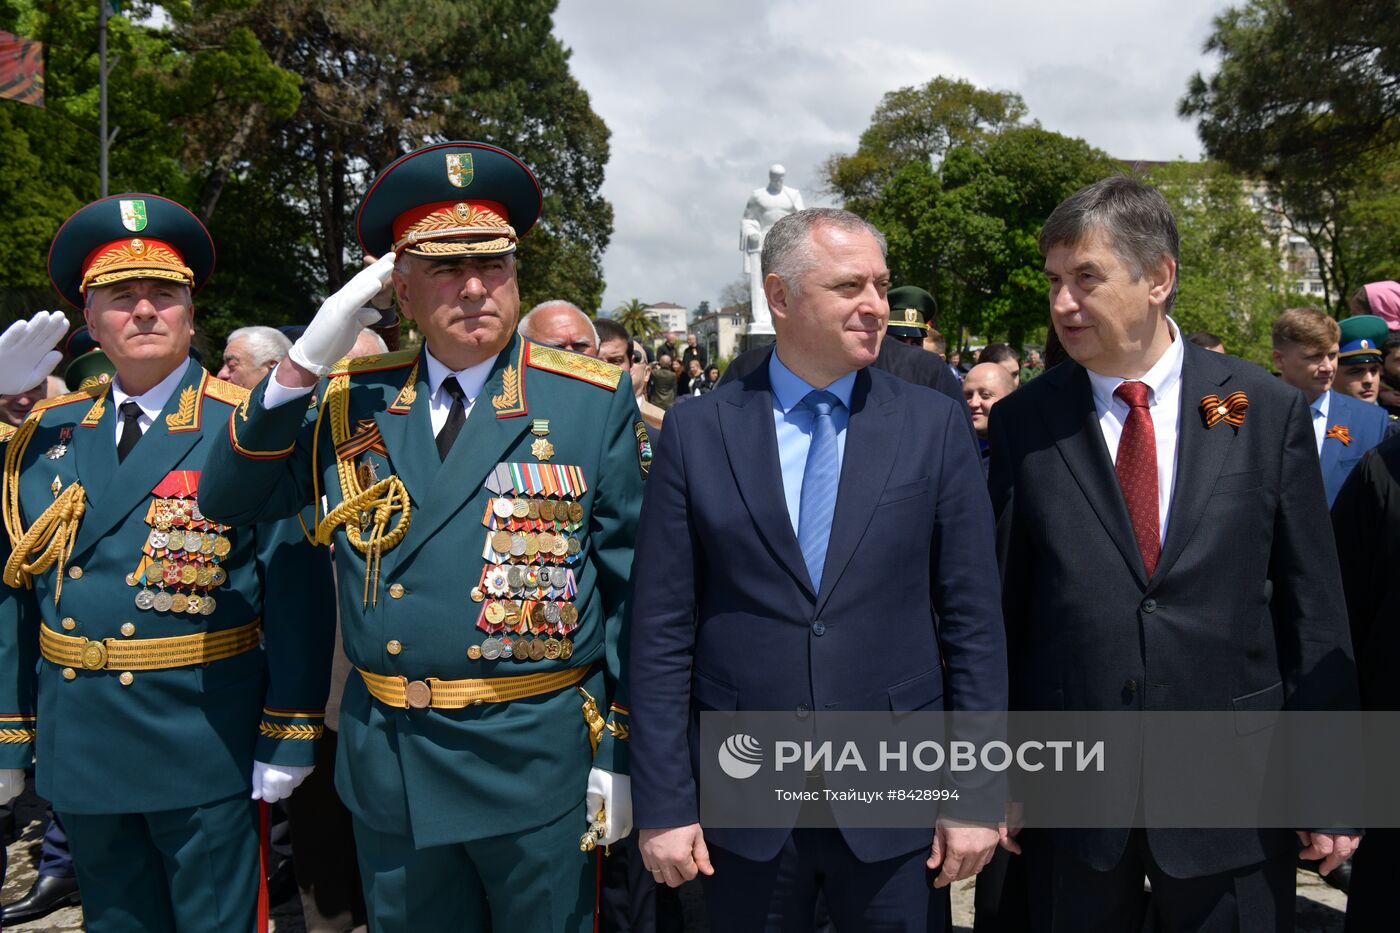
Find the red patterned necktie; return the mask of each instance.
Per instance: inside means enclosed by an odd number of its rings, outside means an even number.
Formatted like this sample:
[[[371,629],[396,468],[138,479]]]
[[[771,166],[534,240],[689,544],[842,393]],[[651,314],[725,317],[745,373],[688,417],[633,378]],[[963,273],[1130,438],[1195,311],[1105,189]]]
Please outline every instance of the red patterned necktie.
[[[1113,393],[1129,405],[1129,412],[1123,428],[1116,459],[1115,470],[1122,489],[1138,545],[1148,577],[1154,573],[1160,553],[1159,493],[1155,433],[1148,406],[1149,386],[1140,382],[1123,382]]]

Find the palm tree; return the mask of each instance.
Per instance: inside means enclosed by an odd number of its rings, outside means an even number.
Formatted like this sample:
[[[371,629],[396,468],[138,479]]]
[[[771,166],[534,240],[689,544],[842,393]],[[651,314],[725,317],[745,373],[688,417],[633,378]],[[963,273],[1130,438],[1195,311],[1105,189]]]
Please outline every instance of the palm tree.
[[[624,327],[633,337],[646,343],[662,333],[662,324],[655,317],[648,313],[648,306],[635,297],[614,310],[613,319]]]

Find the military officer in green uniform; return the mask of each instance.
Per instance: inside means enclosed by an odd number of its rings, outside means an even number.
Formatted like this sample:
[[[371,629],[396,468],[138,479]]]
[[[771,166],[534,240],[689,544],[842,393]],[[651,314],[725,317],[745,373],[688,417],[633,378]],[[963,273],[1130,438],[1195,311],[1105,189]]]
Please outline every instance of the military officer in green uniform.
[[[197,498],[206,453],[248,393],[212,377],[189,357],[194,291],[207,279],[215,258],[209,235],[193,214],[171,201],[145,193],[100,199],[76,212],[55,235],[48,265],[57,290],[82,310],[92,334],[116,368],[114,379],[41,402],[3,442],[3,583],[0,587],[0,758],[6,794],[16,791],[21,770],[34,758],[39,788],[66,825],[83,895],[88,931],[229,931],[265,928],[266,908],[258,839],[265,804],[286,795],[309,772],[324,713],[333,631],[329,562],[305,541],[295,521],[233,529],[199,512]],[[57,364],[54,346],[67,328],[62,315],[45,313],[13,325],[0,339],[0,392],[8,379],[32,380]]]
[[[928,336],[936,310],[936,302],[932,295],[924,289],[914,286],[901,286],[889,290],[887,297],[890,307],[890,316],[888,326],[888,336],[915,347],[923,347],[924,340]]]
[[[364,252],[380,258],[325,302],[286,358],[231,418],[225,440],[209,459],[199,499],[206,514],[230,523],[266,520],[315,506],[317,541],[333,545],[345,650],[354,667],[341,706],[337,788],[351,811],[371,927],[378,931],[436,930],[558,933],[592,929],[596,866],[580,849],[621,839],[631,827],[624,661],[633,540],[650,446],[626,377],[616,365],[523,340],[515,334],[519,311],[515,245],[540,214],[541,196],[532,172],[512,154],[486,144],[457,142],[420,148],[381,171],[358,210],[357,229]],[[370,313],[362,308],[391,276],[400,307],[425,336],[420,350],[339,362]]]

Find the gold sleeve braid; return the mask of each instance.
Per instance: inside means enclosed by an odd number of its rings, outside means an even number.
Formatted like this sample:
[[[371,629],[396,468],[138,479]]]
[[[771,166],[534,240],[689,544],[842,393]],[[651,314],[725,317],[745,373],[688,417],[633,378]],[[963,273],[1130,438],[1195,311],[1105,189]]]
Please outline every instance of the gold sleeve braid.
[[[337,459],[336,469],[343,500],[317,524],[314,544],[329,545],[337,528],[344,526],[347,541],[366,559],[363,605],[376,605],[381,553],[398,546],[411,524],[411,504],[406,488],[394,474],[366,488],[361,487],[353,458]],[[329,408],[333,445],[338,447],[350,437],[348,406],[349,373],[332,376],[326,391],[327,395],[314,432],[319,435],[321,419]],[[316,454],[319,444],[313,442],[312,476],[318,473]],[[318,504],[321,499],[313,487]]]
[[[71,554],[79,524],[85,512],[85,493],[81,485],[75,482],[57,494],[55,500],[27,530],[23,528],[19,497],[20,468],[23,454],[38,425],[38,420],[32,417],[24,422],[7,444],[3,466],[3,520],[11,545],[11,552],[3,571],[3,582],[14,588],[32,588],[33,575],[43,573],[56,564],[55,604],[61,595],[64,565]]]

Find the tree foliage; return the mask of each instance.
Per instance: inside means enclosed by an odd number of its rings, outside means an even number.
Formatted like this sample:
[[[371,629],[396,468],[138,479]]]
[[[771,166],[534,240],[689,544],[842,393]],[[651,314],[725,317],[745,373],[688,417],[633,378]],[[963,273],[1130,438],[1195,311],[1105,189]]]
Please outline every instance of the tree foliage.
[[[877,109],[855,155],[834,155],[824,164],[829,189],[842,198],[845,206],[875,222],[889,240],[889,262],[895,284],[926,287],[939,301],[938,327],[956,344],[962,331],[997,336],[1018,344],[1044,328],[1047,318],[1043,266],[1036,243],[1040,226],[1056,204],[1083,185],[1120,169],[1107,155],[1078,140],[1020,122],[1027,111],[1018,95],[979,89],[963,81],[937,78],[920,87],[890,92]]]
[[[617,308],[612,315],[613,319],[625,328],[632,337],[647,343],[663,333],[663,326],[659,320],[648,312],[648,305],[634,297]]]
[[[1393,213],[1394,165],[1400,150],[1400,20],[1393,0],[1357,0],[1343,4],[1319,0],[1251,0],[1218,16],[1205,49],[1220,56],[1220,68],[1210,77],[1195,74],[1179,107],[1183,116],[1199,118],[1198,131],[1208,153],[1234,170],[1265,181],[1291,227],[1323,258],[1321,273],[1327,304],[1339,311],[1349,293],[1387,265],[1382,253],[1400,239],[1400,219]]]
[[[1153,167],[1146,178],[1162,193],[1172,207],[1180,237],[1179,298],[1171,315],[1186,334],[1202,330],[1219,335],[1230,353],[1268,366],[1271,323],[1283,307],[1307,301],[1288,294],[1278,235],[1269,229],[1268,220],[1251,202],[1251,184],[1217,163],[1174,163]]]
[[[198,301],[202,326],[218,335],[239,324],[305,322],[320,297],[337,288],[360,267],[353,213],[375,172],[411,148],[448,139],[478,139],[511,150],[533,167],[546,199],[541,221],[519,247],[523,305],[555,297],[596,308],[603,290],[600,259],[612,232],[612,208],[599,194],[608,153],[608,131],[568,69],[568,51],[551,32],[555,0],[203,0],[166,3],[130,3],[110,22],[112,55],[121,57],[112,73],[111,120],[120,130],[112,152],[112,191],[144,190],[174,198],[195,210],[211,228],[219,253],[218,269]],[[0,102],[0,141],[8,155],[0,169],[0,199],[23,208],[25,231],[0,246],[0,289],[43,289],[47,243],[65,216],[98,194],[96,147],[96,4],[88,0],[0,0],[0,27],[46,43],[47,110]]]

